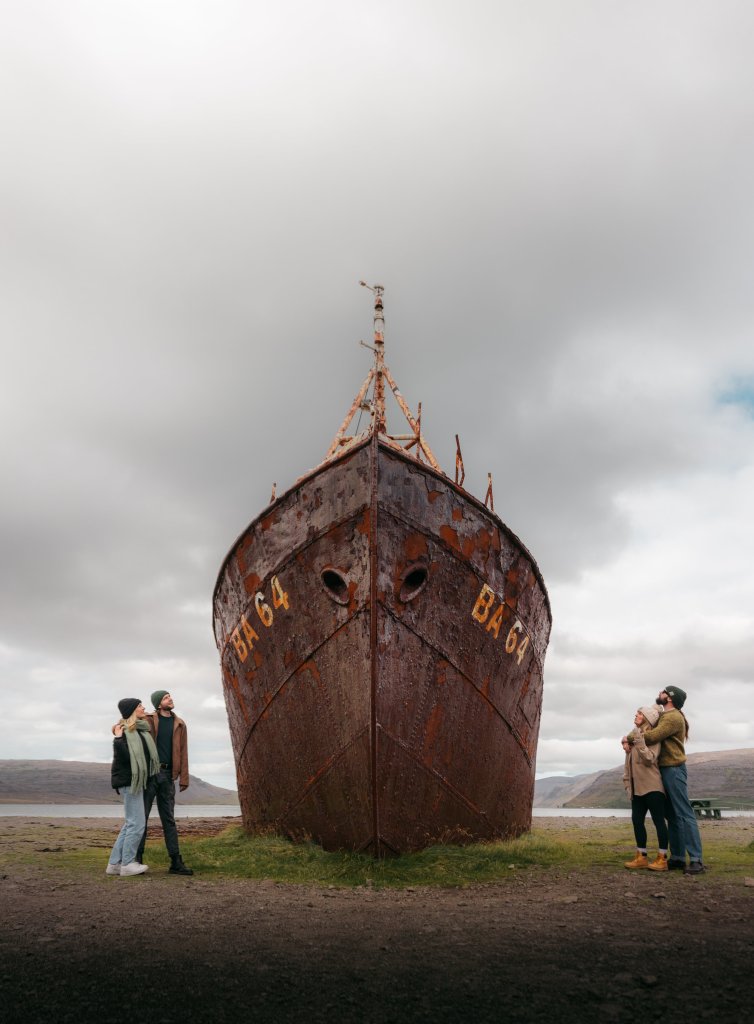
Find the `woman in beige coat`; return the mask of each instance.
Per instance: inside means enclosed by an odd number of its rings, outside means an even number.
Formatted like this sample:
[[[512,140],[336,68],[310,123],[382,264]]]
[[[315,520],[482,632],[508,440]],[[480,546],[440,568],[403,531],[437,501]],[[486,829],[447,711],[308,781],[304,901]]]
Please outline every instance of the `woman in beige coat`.
[[[636,857],[623,865],[629,869],[647,868],[656,871],[667,871],[668,835],[665,791],[657,762],[660,748],[660,743],[647,745],[643,737],[644,732],[657,724],[661,710],[655,705],[639,707],[634,719],[638,735],[633,744],[623,743],[626,754],[623,780],[625,789],[631,801],[632,819],[637,849]],[[657,833],[658,845],[658,856],[651,864],[647,856],[647,833],[645,823],[647,811],[649,811]]]

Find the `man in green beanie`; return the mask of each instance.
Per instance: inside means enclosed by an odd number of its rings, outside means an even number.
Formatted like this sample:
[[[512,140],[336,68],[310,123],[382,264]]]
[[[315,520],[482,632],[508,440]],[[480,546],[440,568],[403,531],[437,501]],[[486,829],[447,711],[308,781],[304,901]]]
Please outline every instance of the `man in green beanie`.
[[[656,726],[643,733],[646,744],[661,743],[658,763],[667,798],[670,856],[668,863],[668,870],[678,869],[692,875],[701,874],[706,870],[702,860],[702,844],[696,817],[688,797],[685,743],[689,730],[687,720],[681,709],[685,703],[687,694],[680,687],[668,686],[657,695],[656,702],[663,710]],[[626,739],[633,743],[633,730]],[[686,864],[687,853],[690,860]]]
[[[179,849],[178,837],[174,814],[175,802],[175,781],[178,780],[181,792],[188,788],[189,782],[187,731],[185,722],[174,713],[174,703],[169,691],[157,690],[150,696],[155,711],[146,717],[157,748],[159,760],[159,772],[149,779],[144,792],[145,828],[136,859],[142,863],[146,838],[146,826],[155,799],[171,864],[169,874],[192,875],[193,871],[184,864]]]

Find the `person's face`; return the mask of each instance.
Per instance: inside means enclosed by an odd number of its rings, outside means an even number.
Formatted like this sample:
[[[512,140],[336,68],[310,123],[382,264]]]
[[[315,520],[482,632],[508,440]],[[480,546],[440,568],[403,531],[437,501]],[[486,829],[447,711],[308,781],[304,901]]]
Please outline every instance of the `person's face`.
[[[664,707],[671,701],[666,691],[662,690],[658,695],[656,699],[656,703],[661,706]]]
[[[164,710],[168,711],[174,709],[174,702],[170,694],[166,694],[162,699],[159,706],[159,710]]]
[[[634,722],[636,726],[642,726],[646,720],[642,712],[638,710],[635,715]]]
[[[144,718],[146,714],[146,711],[144,707],[143,703],[140,703],[135,710],[134,714],[135,714],[137,718]]]

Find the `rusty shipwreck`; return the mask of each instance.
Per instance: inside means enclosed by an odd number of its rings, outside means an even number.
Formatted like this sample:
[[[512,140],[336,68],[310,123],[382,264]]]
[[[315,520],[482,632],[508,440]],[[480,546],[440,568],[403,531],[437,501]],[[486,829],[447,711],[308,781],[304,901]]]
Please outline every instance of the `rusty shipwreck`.
[[[529,551],[493,512],[491,483],[484,503],[464,490],[460,447],[453,481],[441,471],[421,430],[421,412],[414,418],[384,361],[383,288],[374,286],[374,363],[322,464],[277,498],[244,530],[223,562],[214,592],[213,615],[245,829],[252,831],[270,828],[296,838],[310,836],[327,848],[369,851],[376,855],[417,849],[439,839],[459,841],[518,835],[530,827],[544,660],[552,622],[543,579]],[[388,434],[385,411],[387,389],[394,394],[409,426],[403,435]],[[361,434],[346,433],[359,410],[368,412],[368,428]]]

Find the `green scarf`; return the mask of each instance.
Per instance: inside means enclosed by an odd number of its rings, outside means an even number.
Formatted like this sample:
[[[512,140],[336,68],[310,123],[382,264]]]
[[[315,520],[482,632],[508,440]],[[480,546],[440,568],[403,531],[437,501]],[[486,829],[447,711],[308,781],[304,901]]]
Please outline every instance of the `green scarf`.
[[[131,764],[132,780],[130,792],[135,794],[144,790],[148,777],[156,774],[159,770],[159,762],[157,749],[145,719],[139,719],[133,730],[125,729],[124,734],[127,741]],[[147,764],[141,739],[137,733],[142,733],[149,753],[149,767]]]

